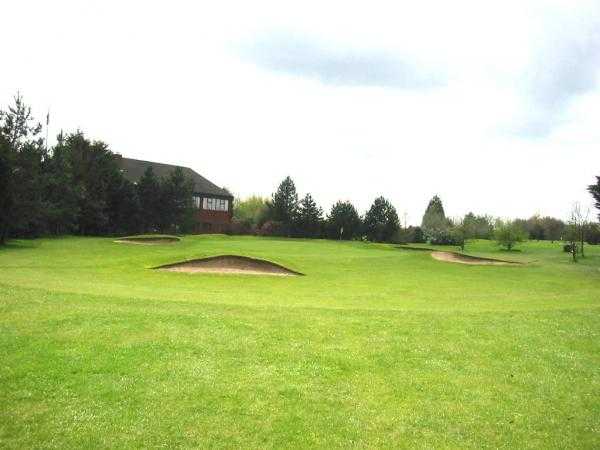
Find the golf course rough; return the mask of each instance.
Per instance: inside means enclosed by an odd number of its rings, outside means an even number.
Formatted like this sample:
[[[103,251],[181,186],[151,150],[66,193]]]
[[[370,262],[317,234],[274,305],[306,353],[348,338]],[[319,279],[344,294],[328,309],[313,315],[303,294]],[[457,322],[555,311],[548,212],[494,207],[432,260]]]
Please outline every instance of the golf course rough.
[[[173,447],[266,448],[390,448],[598,448],[600,440],[600,248],[590,245],[578,264],[571,263],[558,243],[528,242],[509,254],[487,241],[468,242],[466,254],[535,264],[512,266],[451,264],[434,260],[428,252],[399,251],[395,246],[354,242],[215,236],[185,236],[174,245],[119,245],[111,238],[66,238],[12,241],[0,253],[0,448],[134,448]],[[270,261],[306,275],[283,277],[179,273],[150,269],[160,265],[220,255],[239,255]]]

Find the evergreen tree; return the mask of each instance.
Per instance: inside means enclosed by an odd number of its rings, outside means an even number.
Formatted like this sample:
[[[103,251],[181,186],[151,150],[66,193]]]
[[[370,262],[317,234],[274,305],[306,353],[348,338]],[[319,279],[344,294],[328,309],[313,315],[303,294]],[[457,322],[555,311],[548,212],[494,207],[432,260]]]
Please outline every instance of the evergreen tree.
[[[421,227],[427,239],[433,243],[445,243],[446,240],[449,240],[449,235],[450,223],[446,217],[441,199],[436,194],[430,201],[422,219]]]
[[[600,175],[595,178],[597,179],[595,184],[588,186],[588,190],[594,199],[595,201],[595,207],[600,210]],[[600,218],[600,214],[598,214],[599,220]]]
[[[42,165],[46,155],[43,140],[39,137],[42,125],[34,123],[30,107],[26,106],[19,94],[14,99],[14,105],[9,107],[7,111],[0,111],[0,245],[4,243],[10,233],[27,234],[33,234],[40,228],[43,211],[42,192],[43,183],[42,176]]]
[[[177,166],[161,184],[162,211],[161,218],[163,231],[172,230],[176,232],[184,232],[188,226],[189,217],[193,211],[192,199],[193,189],[193,181],[185,176],[181,168]]]
[[[141,231],[140,206],[136,186],[119,174],[109,185],[108,194],[108,212],[109,232],[112,234],[135,234]]]
[[[379,197],[374,202],[365,216],[364,223],[365,232],[367,237],[370,241],[381,242],[385,242],[390,240],[399,228],[399,222],[396,210],[390,202],[383,197]]]
[[[298,207],[298,198],[295,185],[292,179],[288,175],[280,184],[276,192],[272,194],[272,198],[269,204],[269,213],[270,219],[281,223],[283,229],[283,233],[289,236],[291,234]]]
[[[300,201],[297,213],[295,219],[295,226],[296,234],[302,237],[306,237],[315,238],[320,236],[323,222],[323,213],[321,208],[317,206],[311,195],[308,192],[305,197]]]
[[[147,168],[137,184],[137,191],[140,207],[140,224],[143,232],[151,232],[160,228],[161,220],[161,190],[160,181],[154,173],[152,166]]]
[[[349,240],[359,236],[360,234],[362,223],[361,219],[355,207],[349,202],[339,201],[333,205],[330,213],[327,219],[327,228],[328,238],[335,239]]]
[[[76,228],[80,211],[78,201],[79,196],[76,184],[74,182],[73,172],[69,156],[64,145],[64,137],[61,133],[58,137],[58,143],[52,150],[51,157],[46,160],[44,166],[45,181],[44,186],[44,203],[46,210],[45,218],[46,226],[46,231],[58,235],[73,232]]]
[[[73,182],[77,186],[79,215],[78,220],[78,229],[80,234],[103,234],[109,232],[111,228],[109,220],[109,192],[117,189],[121,181],[121,177],[116,160],[106,144],[100,141],[91,142],[79,131],[67,136],[65,140],[65,150],[69,156],[73,173]]]

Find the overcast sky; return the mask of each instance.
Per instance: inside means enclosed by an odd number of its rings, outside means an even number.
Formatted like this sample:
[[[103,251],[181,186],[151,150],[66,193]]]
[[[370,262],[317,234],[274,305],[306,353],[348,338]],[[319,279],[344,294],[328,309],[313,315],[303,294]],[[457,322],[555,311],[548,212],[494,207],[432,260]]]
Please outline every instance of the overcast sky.
[[[439,193],[448,215],[455,217],[470,211],[504,217],[527,216],[537,213],[566,217],[574,201],[592,205],[586,188],[600,172],[600,1],[477,1],[343,2],[326,1],[220,2],[30,1],[4,1],[0,17],[1,42],[0,103],[4,108],[18,90],[42,120],[50,107],[50,134],[81,129],[89,137],[107,142],[112,150],[128,157],[186,165],[239,196],[270,194],[285,175],[291,175],[301,195],[309,191],[325,209],[338,199],[353,201],[362,213],[377,195],[385,195],[411,223],[419,223],[429,198]]]

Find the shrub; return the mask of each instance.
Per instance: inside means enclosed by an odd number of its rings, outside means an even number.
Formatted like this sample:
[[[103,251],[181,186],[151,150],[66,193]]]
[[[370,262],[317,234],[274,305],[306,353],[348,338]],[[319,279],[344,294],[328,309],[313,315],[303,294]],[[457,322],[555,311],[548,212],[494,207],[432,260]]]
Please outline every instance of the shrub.
[[[508,251],[512,250],[515,245],[526,240],[528,236],[527,233],[518,221],[503,221],[499,220],[496,225],[494,237],[498,245],[505,247]]]
[[[283,236],[286,234],[284,225],[280,222],[271,220],[264,223],[260,229],[258,230],[257,234],[263,236]]]

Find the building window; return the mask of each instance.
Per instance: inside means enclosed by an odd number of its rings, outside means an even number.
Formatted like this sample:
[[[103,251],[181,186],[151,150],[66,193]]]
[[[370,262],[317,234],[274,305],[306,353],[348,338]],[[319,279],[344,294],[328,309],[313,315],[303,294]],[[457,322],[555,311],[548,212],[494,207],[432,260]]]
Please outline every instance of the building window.
[[[195,208],[200,209],[201,199],[201,197],[199,196],[193,196],[193,203]]]
[[[223,211],[227,212],[229,209],[229,200],[214,198],[204,198],[202,207],[204,210],[219,211]]]

